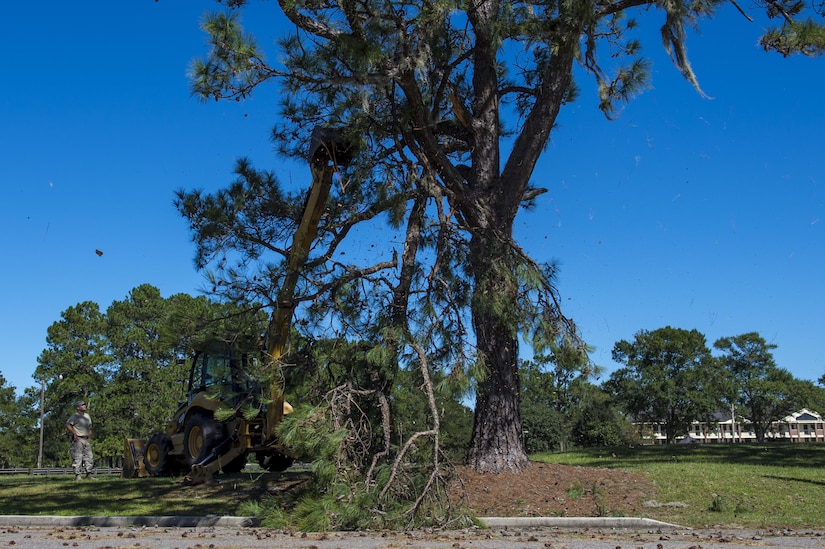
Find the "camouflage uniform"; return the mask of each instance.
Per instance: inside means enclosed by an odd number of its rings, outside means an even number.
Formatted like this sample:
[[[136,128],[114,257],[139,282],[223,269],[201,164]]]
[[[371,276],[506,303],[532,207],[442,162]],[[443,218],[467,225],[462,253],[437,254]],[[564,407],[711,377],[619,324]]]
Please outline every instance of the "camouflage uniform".
[[[93,456],[90,442],[92,434],[92,424],[90,416],[86,411],[86,404],[83,402],[79,402],[75,405],[78,411],[70,416],[66,423],[66,428],[73,436],[73,441],[70,448],[70,453],[72,460],[72,467],[74,471],[76,480],[80,480],[82,474],[85,473],[87,478],[91,476],[94,466]]]

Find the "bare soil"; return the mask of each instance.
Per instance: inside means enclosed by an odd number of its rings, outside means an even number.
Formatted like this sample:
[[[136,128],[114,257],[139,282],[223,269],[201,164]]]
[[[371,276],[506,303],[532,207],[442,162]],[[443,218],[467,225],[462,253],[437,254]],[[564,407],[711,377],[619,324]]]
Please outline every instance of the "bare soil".
[[[582,467],[532,462],[521,474],[504,473],[495,475],[477,473],[463,466],[458,466],[457,471],[465,490],[466,500],[477,516],[553,516],[576,517],[617,516],[642,516],[642,502],[654,498],[655,488],[652,482],[642,474],[604,468]]]
[[[643,501],[655,499],[655,488],[652,482],[642,474],[621,470],[532,462],[519,474],[479,474],[462,465],[456,465],[451,494],[461,499],[460,503],[469,507],[478,517],[524,517],[535,516],[558,517],[643,516]],[[311,472],[298,470],[289,470],[282,474],[268,474],[258,478],[253,482],[234,482],[230,476],[220,482],[190,488],[193,495],[203,496],[212,491],[234,498],[235,502],[258,499],[265,494],[283,493],[297,488],[310,480]]]

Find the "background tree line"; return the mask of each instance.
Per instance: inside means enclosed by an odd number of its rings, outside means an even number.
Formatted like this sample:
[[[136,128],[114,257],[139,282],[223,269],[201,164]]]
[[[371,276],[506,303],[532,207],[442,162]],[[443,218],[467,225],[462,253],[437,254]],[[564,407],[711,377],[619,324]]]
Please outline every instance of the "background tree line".
[[[776,348],[755,331],[714,341],[715,354],[708,348],[705,336],[696,330],[678,329],[670,326],[650,331],[644,330],[637,332],[632,341],[621,340],[615,344],[612,353],[614,360],[623,365],[597,386],[589,380],[600,375],[602,370],[592,367],[584,357],[560,348],[552,356],[540,357],[527,365],[522,403],[523,422],[527,447],[530,452],[560,450],[573,446],[609,446],[639,442],[644,434],[641,424],[660,423],[664,428],[667,443],[672,443],[687,435],[693,421],[716,423],[711,419],[716,412],[735,410],[737,419],[747,418],[751,422],[758,441],[763,442],[771,424],[802,408],[820,411],[825,410],[825,389],[810,381],[797,379],[787,370],[776,365],[771,351]]]
[[[96,303],[84,302],[68,308],[48,330],[47,343],[33,376],[43,384],[27,388],[20,397],[0,374],[0,467],[34,467],[38,460],[42,387],[43,439],[42,466],[67,466],[69,441],[63,426],[77,399],[89,400],[95,425],[94,449],[100,465],[119,465],[125,437],[145,437],[160,430],[184,396],[189,366],[183,361],[197,340],[218,333],[264,330],[266,316],[257,311],[245,312],[236,306],[179,293],[164,299],[157,288],[143,284],[102,312]],[[825,388],[798,378],[775,364],[771,351],[775,348],[755,332],[716,340],[713,355],[699,331],[667,327],[637,333],[632,341],[617,341],[612,352],[616,361],[624,365],[602,382],[603,369],[593,365],[581,347],[552,346],[550,353],[522,362],[521,390],[522,430],[528,452],[561,451],[572,447],[613,446],[639,442],[640,433],[633,422],[663,422],[669,443],[687,434],[692,421],[707,420],[715,411],[734,409],[752,422],[758,439],[763,440],[771,423],[802,407],[822,412],[825,408]],[[286,397],[292,402],[317,405],[332,388],[350,382],[363,388],[374,378],[369,346],[337,340],[313,341],[296,337],[288,368],[284,368]],[[397,447],[405,434],[416,431],[432,419],[419,388],[422,382],[418,370],[401,369],[388,390],[393,409],[391,431],[399,437],[391,443]],[[437,394],[443,452],[452,460],[461,460],[469,444],[473,419],[466,393],[440,389]],[[442,388],[451,386],[436,374],[433,385]],[[379,425],[380,417],[373,404],[369,419]]]
[[[0,374],[0,467],[34,467],[38,459],[41,409],[43,416],[42,467],[67,465],[69,439],[63,423],[74,410],[74,403],[81,398],[89,403],[94,425],[93,446],[98,464],[119,466],[126,438],[140,438],[161,430],[185,396],[189,372],[188,358],[199,341],[215,337],[232,337],[240,334],[260,336],[265,330],[268,317],[260,308],[245,308],[179,293],[164,299],[157,288],[147,284],[132,289],[124,300],[114,302],[103,312],[95,302],[84,302],[68,308],[48,330],[45,350],[41,353],[33,377],[42,385],[26,388],[20,397]],[[283,373],[286,399],[295,403],[320,403],[331,389],[347,382],[358,388],[372,384],[375,363],[366,356],[371,346],[337,340],[313,341],[296,335]],[[395,433],[412,432],[428,423],[429,413],[417,389],[421,382],[414,371],[401,371],[387,391],[393,398]],[[472,413],[456,396],[436,397],[439,410],[450,426],[444,437],[443,450],[452,456],[466,448],[472,423]],[[369,418],[380,424],[380,418],[365,405]],[[437,376],[436,385],[445,381]]]
[[[94,425],[93,447],[99,464],[108,465],[117,463],[123,452],[125,438],[143,436],[162,429],[163,423],[172,413],[183,396],[187,368],[183,361],[196,339],[213,331],[217,333],[229,328],[236,329],[240,318],[248,318],[231,305],[217,303],[205,298],[179,293],[164,299],[157,288],[147,284],[132,289],[124,300],[114,302],[103,312],[95,302],[87,301],[68,308],[47,330],[46,347],[39,357],[33,376],[41,385],[25,389],[21,397],[14,396],[14,388],[4,389],[0,463],[5,466],[35,466],[39,453],[39,417],[43,416],[42,466],[67,465],[69,440],[63,423],[74,410],[74,403],[81,399],[88,402]]]

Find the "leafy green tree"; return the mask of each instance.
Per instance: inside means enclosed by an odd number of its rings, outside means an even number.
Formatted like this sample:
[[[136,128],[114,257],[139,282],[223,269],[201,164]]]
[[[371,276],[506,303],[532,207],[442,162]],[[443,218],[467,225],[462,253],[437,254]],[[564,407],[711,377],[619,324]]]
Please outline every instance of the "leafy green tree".
[[[813,382],[806,380],[802,380],[796,379],[793,384],[792,394],[794,402],[796,403],[795,410],[806,408],[821,414],[825,414],[825,388],[819,386]]]
[[[522,423],[527,451],[531,453],[556,449],[563,451],[569,446],[574,413],[580,404],[582,387],[590,384],[588,379],[599,375],[601,369],[591,363],[587,354],[587,347],[568,345],[563,341],[549,345],[549,353],[536,356],[532,362],[525,362],[521,367],[522,390],[521,403]]]
[[[467,462],[479,471],[519,470],[527,461],[520,429],[519,334],[533,333],[538,352],[561,332],[576,340],[575,327],[560,314],[554,283],[555,267],[532,263],[513,239],[513,225],[518,212],[544,190],[531,187],[530,180],[562,107],[576,99],[575,63],[595,79],[603,112],[613,117],[619,105],[647,86],[648,63],[640,56],[632,13],[641,7],[663,11],[662,39],[677,68],[698,90],[698,83],[685,51],[686,30],[725,2],[718,0],[706,2],[503,2],[496,0],[462,3],[446,0],[427,2],[358,2],[326,3],[280,0],[279,5],[296,30],[280,41],[282,65],[270,65],[252,37],[242,31],[236,12],[213,15],[202,25],[212,41],[208,57],[193,66],[194,89],[203,99],[244,98],[262,83],[280,77],[282,122],[272,131],[277,148],[286,155],[305,157],[314,125],[344,127],[356,146],[346,154],[354,156],[357,164],[341,180],[345,189],[330,203],[329,223],[340,224],[342,216],[373,220],[382,212],[401,236],[428,247],[429,255],[419,255],[420,248],[409,247],[397,256],[414,268],[415,285],[400,281],[394,287],[409,294],[427,291],[425,303],[431,308],[470,310],[469,314],[441,314],[443,330],[452,330],[454,346],[469,358],[474,353],[485,375],[479,375],[473,439]],[[764,6],[769,17],[782,16],[782,25],[769,32],[762,43],[767,49],[816,55],[822,52],[822,26],[803,20],[805,3],[772,2]],[[261,248],[275,248],[268,222],[252,233],[254,245],[239,243],[239,249],[257,260]],[[243,220],[254,214],[271,216],[272,210],[249,208]],[[213,234],[234,238],[230,222]],[[247,0],[224,0],[231,9],[243,6]],[[340,277],[359,270],[341,265]],[[458,320],[470,316],[472,333]],[[338,231],[335,238],[342,239],[348,231]],[[259,201],[275,201],[277,194]]]
[[[17,430],[21,437],[18,449],[20,458],[16,465],[24,467],[34,467],[38,465],[40,435],[40,409],[39,402],[40,392],[39,388],[30,387],[25,389],[23,395],[17,398],[17,408],[20,414],[18,421],[21,427]],[[57,440],[46,438],[44,433],[44,455],[40,465],[46,466],[53,465],[58,461],[48,462],[46,458],[51,448],[51,454],[56,455]],[[60,444],[60,453],[66,451],[66,447]],[[44,422],[44,427],[48,425],[48,422]]]
[[[526,449],[529,454],[554,451],[565,451],[571,447],[571,423],[570,418],[552,407],[543,405],[535,400],[522,401],[521,410],[522,424]]]
[[[25,397],[16,397],[16,387],[7,384],[7,380],[0,373],[0,468],[19,467],[29,467],[35,465],[36,447],[32,444],[33,440],[32,434],[37,432],[37,425],[33,419]]]
[[[571,436],[573,443],[579,447],[617,446],[638,443],[639,439],[631,423],[619,413],[614,404],[611,396],[604,392],[601,388],[591,384],[579,387],[581,394],[572,419]]]
[[[545,452],[553,450],[563,450],[568,446],[570,439],[570,423],[569,416],[562,410],[567,407],[561,404],[553,373],[544,370],[542,366],[535,362],[528,362],[521,366],[521,381],[523,388],[521,404],[521,416],[526,448],[529,453]]]
[[[169,302],[161,296],[158,288],[145,284],[131,290],[125,300],[113,302],[106,310],[106,332],[111,360],[105,372],[106,384],[96,402],[96,449],[102,458],[114,458],[123,454],[124,439],[145,437],[163,429],[163,421],[171,416],[184,395],[182,382],[186,379],[185,365],[178,362],[182,348],[163,335],[169,332],[164,328],[173,313]]]
[[[19,437],[17,431],[16,421],[20,414],[17,405],[14,386],[6,386],[7,381],[0,373],[0,467],[9,467],[15,464],[16,454],[16,448],[19,441]]]
[[[530,453],[558,450],[563,451],[573,445],[581,447],[618,445],[635,441],[631,433],[632,426],[620,415],[608,395],[599,387],[590,382],[590,378],[599,376],[602,369],[592,364],[581,348],[575,348],[554,346],[552,354],[536,357],[542,362],[529,362],[521,367],[524,388],[521,407],[526,446]]]
[[[666,327],[651,331],[642,330],[637,333],[633,342],[622,340],[615,344],[612,354],[614,360],[626,366],[614,372],[606,383],[606,389],[616,397],[625,412],[641,422],[656,422],[664,424],[667,443],[673,443],[678,436],[687,433],[692,422],[706,419],[719,408],[722,396],[719,389],[722,379],[707,347],[704,335],[695,330],[688,330]]]
[[[38,358],[38,364],[34,374],[35,379],[43,379],[45,384],[44,417],[44,461],[65,465],[70,461],[68,451],[70,440],[64,426],[66,420],[75,410],[74,403],[81,399],[89,402],[89,412],[96,422],[97,399],[106,382],[106,370],[111,362],[105,333],[106,329],[105,316],[94,302],[84,301],[61,312],[61,319],[48,327],[46,340],[47,346]],[[97,450],[97,442],[93,439],[93,448]]]
[[[47,347],[38,358],[38,366],[35,372],[35,378],[47,380],[47,393],[66,409],[73,410],[72,403],[81,399],[90,401],[104,385],[106,378],[105,368],[111,363],[105,331],[106,327],[105,315],[100,311],[98,304],[87,301],[67,309],[61,313],[61,320],[54,323],[47,330]]]
[[[751,422],[758,442],[763,442],[772,422],[781,418],[793,411],[795,403],[789,398],[793,377],[788,371],[782,371],[776,366],[771,350],[775,349],[777,345],[769,344],[756,331],[732,337],[721,338],[714,343],[714,347],[723,353],[719,360],[732,382],[731,403],[744,409],[744,413]]]

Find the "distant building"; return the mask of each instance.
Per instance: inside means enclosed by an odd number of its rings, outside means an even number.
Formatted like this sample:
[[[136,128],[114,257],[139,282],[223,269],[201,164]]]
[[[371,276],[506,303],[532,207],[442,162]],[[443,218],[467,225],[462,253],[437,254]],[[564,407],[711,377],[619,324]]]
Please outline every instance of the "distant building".
[[[785,417],[782,422],[776,422],[776,431],[773,438],[782,439],[787,439],[797,442],[825,442],[825,421],[822,416],[817,413],[803,408],[802,410]],[[771,431],[774,431],[773,425]]]
[[[715,443],[740,443],[757,442],[752,424],[748,418],[728,412],[716,412],[710,422],[693,422],[688,434],[676,442]],[[775,441],[812,443],[825,442],[825,419],[819,414],[804,408],[780,420],[772,423],[765,436],[765,441]],[[655,444],[664,444],[666,440],[664,424],[656,423],[637,423],[645,442]]]

